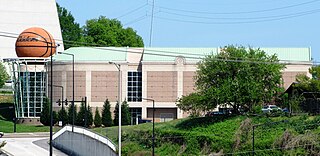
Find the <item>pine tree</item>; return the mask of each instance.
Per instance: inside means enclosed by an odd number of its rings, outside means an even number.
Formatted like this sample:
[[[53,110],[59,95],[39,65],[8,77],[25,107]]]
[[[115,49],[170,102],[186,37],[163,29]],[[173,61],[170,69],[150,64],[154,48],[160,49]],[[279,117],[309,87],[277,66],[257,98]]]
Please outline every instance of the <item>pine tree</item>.
[[[130,125],[131,115],[130,116],[129,105],[128,106],[127,101],[123,101],[121,105],[121,125]],[[115,126],[119,125],[119,118],[118,114],[119,108],[119,103],[117,102],[114,112],[114,124]]]
[[[49,105],[50,107],[50,102],[48,98],[45,98],[44,103],[43,101],[43,106],[42,111],[40,117],[40,121],[43,125],[48,126],[50,126],[50,110]]]
[[[113,122],[115,126],[118,126],[119,124],[118,120],[119,122],[119,113],[118,115],[119,109],[119,102],[117,102],[115,107],[114,114],[114,118]]]
[[[129,106],[126,100],[122,102],[121,111],[121,125],[130,125],[131,121],[131,116],[129,108]]]
[[[92,108],[88,105],[87,114],[87,126],[90,126],[88,127],[92,126],[93,120]]]
[[[58,116],[56,111],[53,111],[53,125],[55,125],[56,124],[58,120]],[[50,121],[49,124],[50,126]]]
[[[73,109],[72,104],[70,104],[68,110],[68,123],[71,124],[73,123],[73,113],[72,115]],[[74,111],[75,121],[77,118],[77,107],[78,106],[74,105]]]
[[[102,119],[102,123],[105,127],[109,127],[112,126],[112,118],[110,108],[111,106],[109,101],[108,100],[107,98],[106,101],[104,103],[102,111],[102,117],[101,121]]]
[[[79,126],[85,126],[85,116],[86,110],[84,102],[81,102],[80,108],[78,113],[77,115],[76,122],[75,124]]]
[[[65,108],[63,107],[59,110],[58,115],[58,121],[62,121],[62,126],[66,125],[68,121],[68,115]]]
[[[102,123],[102,120],[100,114],[98,110],[98,107],[96,107],[96,109],[94,119],[94,123],[95,127],[100,127]]]

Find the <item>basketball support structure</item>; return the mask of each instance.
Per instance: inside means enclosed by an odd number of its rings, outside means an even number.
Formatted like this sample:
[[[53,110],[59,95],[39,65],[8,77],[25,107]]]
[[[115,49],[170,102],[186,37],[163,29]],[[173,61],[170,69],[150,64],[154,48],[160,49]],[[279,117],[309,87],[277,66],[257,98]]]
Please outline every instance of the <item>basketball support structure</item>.
[[[15,58],[13,59],[4,59],[4,62],[7,62],[9,65],[11,73],[12,87],[14,95],[15,117],[19,123],[41,124],[39,119],[41,114],[43,104],[45,100],[46,96],[48,92],[46,88],[48,88],[47,81],[48,81],[47,66],[48,59],[42,58]]]

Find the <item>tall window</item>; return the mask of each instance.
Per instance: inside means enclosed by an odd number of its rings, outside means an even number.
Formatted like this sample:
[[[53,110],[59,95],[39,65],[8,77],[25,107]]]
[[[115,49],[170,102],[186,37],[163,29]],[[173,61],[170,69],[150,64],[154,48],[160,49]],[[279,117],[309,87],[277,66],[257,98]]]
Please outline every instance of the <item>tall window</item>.
[[[142,72],[128,72],[128,87],[127,91],[128,95],[127,94],[128,100],[128,102],[141,102],[142,100],[143,99],[137,97],[142,97]]]

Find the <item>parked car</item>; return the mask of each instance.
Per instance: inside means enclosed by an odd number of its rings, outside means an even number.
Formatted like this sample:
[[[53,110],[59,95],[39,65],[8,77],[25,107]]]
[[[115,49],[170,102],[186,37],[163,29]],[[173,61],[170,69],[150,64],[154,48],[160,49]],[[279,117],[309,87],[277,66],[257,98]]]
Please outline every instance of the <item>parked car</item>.
[[[207,112],[206,116],[205,114],[206,117],[219,116],[226,115],[226,114],[222,112],[215,111],[213,112]]]
[[[264,105],[262,109],[263,113],[267,113],[271,111],[272,110],[278,110],[282,111],[283,110],[279,107],[275,105],[266,105],[265,107]]]
[[[0,132],[0,138],[2,138],[4,134],[3,132]]]
[[[138,122],[138,124],[147,123],[152,122],[152,120],[144,119],[139,119]]]

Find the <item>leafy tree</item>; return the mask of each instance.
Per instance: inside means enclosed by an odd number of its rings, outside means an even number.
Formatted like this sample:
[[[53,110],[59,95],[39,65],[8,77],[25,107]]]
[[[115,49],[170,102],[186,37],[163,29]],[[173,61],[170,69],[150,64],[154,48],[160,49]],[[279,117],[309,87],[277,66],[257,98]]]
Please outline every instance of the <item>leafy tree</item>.
[[[5,82],[5,81],[9,79],[9,76],[6,70],[4,65],[0,62],[0,88],[2,88],[4,86]]]
[[[295,89],[296,89],[301,92],[319,92],[320,90],[320,66],[314,66],[309,69],[309,73],[313,76],[311,78],[304,74],[301,74],[296,77],[297,84],[294,84]]]
[[[72,115],[73,109],[72,103],[70,103],[68,110],[68,123],[71,124],[73,123],[73,113]],[[75,118],[74,119],[75,119],[75,123],[76,123],[77,115],[77,105],[74,105],[74,114]]]
[[[49,105],[50,107],[50,102],[49,98],[46,98],[43,103],[42,109],[40,117],[40,121],[43,125],[48,126],[50,126],[50,109]]]
[[[187,96],[183,96],[177,100],[177,105],[180,109],[184,111],[189,112],[191,117],[198,117],[202,115],[202,112],[205,112],[203,111],[208,110],[208,106],[210,108],[206,100],[204,99],[205,97],[200,94],[196,92],[194,93],[192,93]]]
[[[67,49],[73,46],[77,46],[76,45],[74,42],[80,41],[82,34],[81,36],[82,31],[78,23],[76,23],[74,18],[72,14],[65,8],[58,5],[60,4],[56,3],[57,7],[60,24],[62,35],[64,42],[64,48]]]
[[[219,53],[206,56],[203,60],[198,63],[196,74],[196,85],[198,93],[204,97],[195,106],[193,109],[211,109],[216,108],[217,105],[234,107],[233,108],[234,113],[239,113],[239,107],[250,109],[255,105],[261,103],[268,103],[272,102],[279,92],[283,90],[279,87],[282,83],[281,76],[282,78],[281,71],[284,67],[284,65],[280,64],[276,55],[269,56],[263,51],[259,49],[231,46],[227,46],[221,49]]]
[[[120,124],[125,125],[130,125],[131,123],[131,116],[129,108],[129,106],[126,100],[122,102],[121,111],[121,121],[122,123]]]
[[[59,111],[58,114],[58,121],[62,121],[62,124],[63,126],[67,124],[68,120],[68,116],[67,112],[63,106]]]
[[[85,26],[83,26],[83,33],[84,37],[82,38],[82,42],[85,42],[93,44],[97,44],[107,46],[123,47],[127,46],[134,47],[142,47],[144,46],[142,38],[131,28],[123,28],[121,22],[115,19],[109,19],[103,16],[101,16],[97,19],[92,19],[87,21]]]
[[[98,107],[96,107],[96,109],[94,119],[94,123],[95,127],[100,127],[102,124],[102,120],[100,114],[98,110]]]
[[[123,101],[121,105],[121,125],[130,125],[131,119],[131,117],[129,109],[129,104],[128,106],[127,101]],[[119,125],[119,113],[118,115],[119,109],[119,104],[117,101],[116,106],[114,112],[114,124],[115,126]]]
[[[110,103],[107,98],[106,101],[104,103],[102,111],[102,124],[106,127],[108,127],[112,126],[112,120],[110,108],[111,108]]]

